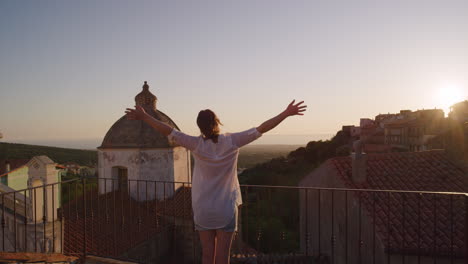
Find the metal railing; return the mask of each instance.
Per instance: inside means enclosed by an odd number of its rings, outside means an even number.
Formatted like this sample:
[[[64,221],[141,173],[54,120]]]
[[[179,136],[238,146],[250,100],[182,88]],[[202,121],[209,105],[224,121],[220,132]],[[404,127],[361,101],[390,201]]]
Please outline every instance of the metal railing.
[[[243,203],[239,211],[239,223],[232,249],[233,262],[253,259],[292,259],[318,263],[467,263],[468,211],[468,196],[464,193],[345,189],[283,186],[251,185],[241,185]],[[191,183],[175,182],[129,180],[124,182],[114,179],[83,178],[0,194],[1,226],[0,247],[2,252],[54,252],[82,256],[89,254],[147,263],[165,263],[169,260],[178,263],[198,263],[201,258],[201,248],[194,226],[191,205]]]

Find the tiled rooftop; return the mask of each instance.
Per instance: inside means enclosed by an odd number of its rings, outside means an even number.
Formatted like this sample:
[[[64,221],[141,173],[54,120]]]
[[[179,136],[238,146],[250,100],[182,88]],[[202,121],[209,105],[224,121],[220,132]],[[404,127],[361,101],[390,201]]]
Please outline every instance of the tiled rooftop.
[[[175,232],[187,232],[187,228],[183,230],[174,225],[174,220],[180,224],[180,220],[186,220],[190,230],[194,232],[192,219],[193,219],[191,203],[191,187],[181,187],[172,198],[161,201],[138,202],[130,198],[126,192],[122,193],[117,191],[98,196],[96,188],[86,192],[87,205],[86,216],[86,250],[87,254],[110,257],[119,257],[124,253],[145,241],[164,231]],[[64,249],[66,253],[79,254],[83,252],[83,242],[85,238],[83,211],[83,200],[79,197],[63,207],[63,214],[65,218],[64,239]],[[243,242],[237,240],[238,236],[234,237],[232,254],[246,254],[255,255],[257,252]],[[198,241],[198,234],[193,235]],[[170,243],[166,239],[163,243]]]
[[[375,222],[376,231],[384,243],[389,252],[435,254],[441,255],[450,255],[452,249],[455,255],[463,255],[465,234],[464,196],[462,196],[422,195],[415,193],[372,193],[366,192],[361,194],[362,203],[368,216]],[[390,190],[453,192],[468,192],[468,174],[448,159],[442,151],[427,151],[425,152],[417,152],[374,154],[367,154],[367,180],[362,183],[356,183],[351,180],[352,170],[350,157],[332,158],[329,162],[347,188]],[[375,205],[375,220],[373,217],[374,207]]]
[[[117,257],[128,250],[149,239],[161,231],[172,227],[171,218],[179,218],[191,219],[192,215],[191,206],[190,188],[185,187],[180,189],[173,198],[165,201],[158,201],[138,202],[130,198],[126,192],[117,191],[98,196],[96,188],[86,193],[87,204],[86,219],[86,251],[91,254],[102,256]],[[63,214],[65,218],[64,247],[67,253],[79,253],[83,252],[84,231],[83,200],[79,198],[63,207]]]

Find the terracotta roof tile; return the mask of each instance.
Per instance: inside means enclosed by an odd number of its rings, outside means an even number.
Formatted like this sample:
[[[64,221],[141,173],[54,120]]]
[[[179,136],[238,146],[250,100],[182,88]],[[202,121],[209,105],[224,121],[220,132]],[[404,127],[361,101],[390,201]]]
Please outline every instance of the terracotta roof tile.
[[[376,230],[388,252],[448,255],[452,252],[456,255],[463,255],[465,239],[465,197],[461,195],[437,195],[431,194],[421,195],[417,193],[405,193],[363,192],[360,197],[368,217],[376,224]],[[442,151],[427,151],[425,152],[391,153],[379,154],[367,154],[367,180],[363,183],[356,183],[351,180],[352,169],[350,156],[330,159],[329,161],[347,188],[390,190],[452,192],[468,192],[468,175],[448,159]]]
[[[9,163],[10,165],[10,171],[12,171],[24,166],[30,160],[28,159],[0,159],[0,175],[7,173],[6,168],[6,164]]]
[[[179,189],[171,199],[159,201],[138,202],[130,198],[127,193],[113,192],[98,196],[96,188],[86,193],[87,202],[86,219],[86,248],[87,254],[117,258],[130,249],[147,240],[164,230],[177,232],[177,227],[174,226],[174,219],[179,225],[181,219],[187,220],[189,225],[194,223],[191,204],[191,187],[186,186]],[[83,202],[81,198],[77,198],[61,208],[65,219],[64,236],[64,253],[80,255],[83,251],[84,231]],[[238,241],[239,237],[236,232],[233,243],[232,254],[258,254],[255,250],[242,241]]]
[[[79,198],[62,207],[62,211],[65,219],[64,248],[66,253],[83,253],[83,242],[85,238],[84,225],[86,221],[86,253],[100,256],[117,257],[140,243],[149,239],[163,230],[173,228],[173,217],[188,219],[192,219],[190,188],[186,187],[178,190],[173,198],[162,201],[155,201],[139,202],[130,198],[126,192],[115,191],[102,195],[97,195],[97,189],[91,190],[86,193],[87,204],[86,219],[84,218],[83,201]]]

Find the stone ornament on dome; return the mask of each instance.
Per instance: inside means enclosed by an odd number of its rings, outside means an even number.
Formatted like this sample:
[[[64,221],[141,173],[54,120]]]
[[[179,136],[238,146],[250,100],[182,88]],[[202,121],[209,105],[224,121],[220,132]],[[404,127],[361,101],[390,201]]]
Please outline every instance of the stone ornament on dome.
[[[140,120],[128,120],[126,116],[124,115],[112,125],[106,134],[99,149],[103,150],[116,149],[161,149],[172,148],[176,145],[172,142],[169,142],[168,137],[158,132],[151,127]],[[174,128],[180,130],[172,119],[164,113],[156,108],[157,97],[150,92],[148,82],[145,81],[141,92],[135,96],[135,104],[144,108],[147,113],[157,120],[161,121]],[[102,157],[106,160],[105,156]]]
[[[156,105],[157,97],[150,92],[149,90],[149,86],[147,82],[148,81],[144,81],[143,90],[137,96],[136,94],[135,101],[136,105],[141,106],[146,110],[156,110]]]

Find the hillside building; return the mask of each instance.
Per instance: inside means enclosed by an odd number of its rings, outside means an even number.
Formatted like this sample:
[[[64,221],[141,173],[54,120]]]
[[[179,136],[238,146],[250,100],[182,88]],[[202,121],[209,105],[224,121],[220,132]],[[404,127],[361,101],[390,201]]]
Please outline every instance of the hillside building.
[[[429,110],[420,110],[413,112],[406,110],[402,110],[396,120],[388,122],[384,125],[385,133],[385,144],[390,145],[394,148],[403,150],[416,151],[424,151],[444,147],[440,144],[436,144],[430,140],[441,134],[444,128],[444,112],[440,109],[431,109]]]
[[[439,109],[430,109],[428,110],[419,110],[415,111],[407,110],[402,110],[396,114],[380,114],[376,116],[374,120],[367,118],[361,118],[359,127],[349,126],[344,126],[343,131],[347,131],[355,139],[360,139],[363,143],[363,151],[369,153],[382,153],[396,151],[421,151],[444,148],[444,143],[440,140],[436,140],[447,128],[447,123],[445,119],[443,110]],[[461,111],[459,106],[457,114]]]
[[[468,100],[466,100],[455,104],[450,107],[449,119],[462,123],[468,122]]]

